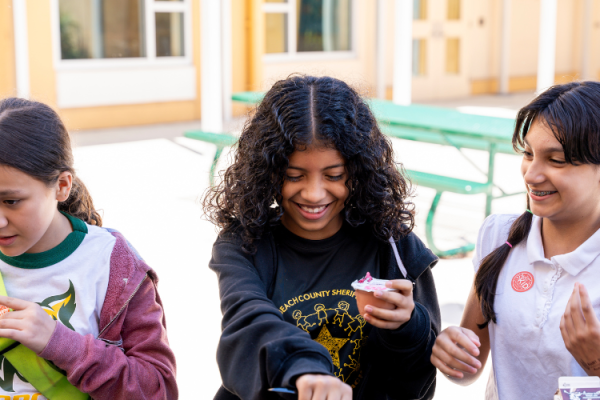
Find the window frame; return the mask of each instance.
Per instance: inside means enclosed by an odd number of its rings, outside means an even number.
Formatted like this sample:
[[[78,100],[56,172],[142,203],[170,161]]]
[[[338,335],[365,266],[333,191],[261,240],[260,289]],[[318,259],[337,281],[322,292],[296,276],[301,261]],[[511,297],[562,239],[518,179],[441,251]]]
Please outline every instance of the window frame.
[[[59,0],[51,0],[53,54],[55,70],[73,70],[107,68],[131,68],[172,66],[193,65],[193,49],[192,40],[193,36],[191,0],[184,0],[176,2],[170,1],[144,0],[145,35],[146,57],[112,58],[90,59],[62,59],[60,33],[60,23]],[[155,16],[156,12],[179,12],[183,14],[184,27],[183,32],[184,48],[185,56],[156,57],[156,43]]]
[[[357,11],[357,4],[356,0],[350,0],[350,43],[351,49],[342,51],[323,51],[301,52],[297,51],[297,0],[287,0],[287,3],[270,3],[264,2],[262,11],[264,15],[271,13],[282,13],[287,14],[287,47],[288,51],[283,53],[264,53],[263,60],[268,63],[274,63],[296,61],[309,61],[336,60],[353,59],[357,58],[357,53],[356,49],[357,43],[357,28],[358,24]],[[263,25],[263,31],[266,26]]]

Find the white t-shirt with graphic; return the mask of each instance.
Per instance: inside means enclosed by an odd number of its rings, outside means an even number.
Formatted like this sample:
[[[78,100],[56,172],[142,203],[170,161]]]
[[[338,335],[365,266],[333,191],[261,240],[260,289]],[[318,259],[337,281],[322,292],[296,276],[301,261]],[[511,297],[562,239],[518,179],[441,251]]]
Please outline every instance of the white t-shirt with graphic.
[[[0,270],[9,296],[37,303],[53,318],[73,330],[83,335],[90,334],[98,337],[100,316],[108,286],[111,255],[116,239],[110,232],[102,228],[85,224],[83,221],[67,216],[70,220],[74,231],[58,246],[44,253],[26,254],[16,257],[8,257],[0,253]],[[21,400],[46,400],[32,385],[26,382],[5,358],[0,354],[0,399]]]

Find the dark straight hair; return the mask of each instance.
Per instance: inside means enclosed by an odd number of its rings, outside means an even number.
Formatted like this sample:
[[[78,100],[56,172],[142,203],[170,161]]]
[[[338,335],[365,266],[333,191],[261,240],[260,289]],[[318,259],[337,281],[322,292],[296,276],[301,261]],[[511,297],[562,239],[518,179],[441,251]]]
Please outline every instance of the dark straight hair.
[[[7,98],[0,101],[0,165],[16,169],[50,186],[56,182],[60,174],[68,170],[73,176],[73,182],[71,191],[68,199],[58,204],[58,209],[84,221],[89,224],[101,226],[102,222],[101,217],[94,207],[92,199],[83,182],[76,177],[73,165],[73,158],[69,135],[64,125],[55,111],[48,106],[38,102],[16,98]]]
[[[524,147],[524,139],[534,122],[539,122],[547,125],[564,149],[565,161],[573,165],[588,164],[600,165],[600,82],[585,81],[553,86],[538,96],[530,103],[518,112],[512,143],[516,151],[521,152]],[[485,322],[478,324],[482,330],[490,321],[497,322],[494,310],[494,301],[498,277],[512,248],[506,242],[483,258],[475,278],[475,288]],[[533,215],[528,209],[512,223],[507,240],[513,247],[525,240],[531,228]],[[529,197],[527,197],[527,207],[529,210]]]

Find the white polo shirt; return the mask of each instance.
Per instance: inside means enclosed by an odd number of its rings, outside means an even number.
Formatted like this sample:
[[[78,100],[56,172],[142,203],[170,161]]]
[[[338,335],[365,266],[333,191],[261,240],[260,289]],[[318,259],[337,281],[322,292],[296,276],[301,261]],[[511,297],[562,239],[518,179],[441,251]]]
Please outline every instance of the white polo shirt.
[[[541,400],[551,399],[558,386],[558,376],[587,376],[566,348],[561,335],[559,324],[576,282],[582,282],[588,290],[596,315],[600,313],[600,229],[573,252],[545,259],[541,235],[541,218],[534,216],[527,240],[513,247],[499,276],[494,306],[497,322],[489,325],[493,369],[485,399],[512,400],[516,399]],[[474,260],[475,271],[479,268],[481,259],[506,241],[510,227],[518,215],[490,215],[480,229]]]

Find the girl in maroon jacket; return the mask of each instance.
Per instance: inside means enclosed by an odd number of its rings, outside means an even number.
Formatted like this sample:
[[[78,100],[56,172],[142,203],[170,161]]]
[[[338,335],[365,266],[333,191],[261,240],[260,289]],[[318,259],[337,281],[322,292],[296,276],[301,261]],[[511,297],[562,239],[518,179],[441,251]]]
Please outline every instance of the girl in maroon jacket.
[[[83,183],[75,177],[69,135],[56,113],[46,105],[22,99],[8,98],[0,102],[0,270],[9,297],[0,296],[0,306],[13,310],[0,317],[0,337],[15,340],[64,373],[73,390],[81,392],[81,398],[108,399],[176,399],[178,394],[175,378],[175,359],[167,340],[164,312],[156,289],[157,277],[119,233],[101,228],[102,222]],[[49,392],[27,376],[31,372],[12,365],[8,352],[0,354],[0,364],[4,380],[0,382],[0,398],[46,399]]]

